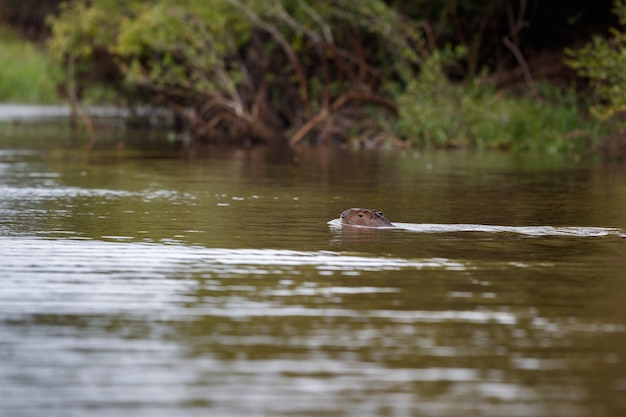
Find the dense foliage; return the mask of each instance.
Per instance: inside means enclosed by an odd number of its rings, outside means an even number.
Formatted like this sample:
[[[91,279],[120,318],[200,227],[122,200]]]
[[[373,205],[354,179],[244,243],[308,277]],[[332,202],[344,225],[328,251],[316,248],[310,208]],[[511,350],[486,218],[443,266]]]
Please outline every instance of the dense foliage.
[[[57,59],[76,69],[73,73],[79,89],[90,86],[98,69],[109,68],[110,74],[98,77],[100,82],[107,81],[121,94],[130,99],[142,98],[151,103],[163,103],[173,108],[189,122],[195,137],[217,140],[227,138],[265,141],[288,140],[295,144],[312,131],[318,131],[317,137],[345,137],[358,120],[360,126],[373,127],[367,108],[376,106],[395,113],[395,106],[385,90],[389,79],[408,80],[427,52],[419,28],[378,0],[356,2],[349,0],[317,1],[314,8],[302,1],[287,1],[191,0],[186,2],[163,0],[153,2],[102,0],[88,5],[79,1],[65,5],[59,18],[54,21],[50,49]]]
[[[514,96],[497,93],[494,88],[482,86],[479,79],[461,84],[452,84],[441,70],[442,55],[436,54],[423,66],[418,76],[408,84],[405,90],[398,98],[400,112],[395,131],[423,146],[434,145],[438,147],[461,147],[524,150],[544,152],[565,152],[580,153],[592,148],[600,134],[601,126],[597,123],[581,118],[584,108],[573,89],[563,91],[546,83],[536,86],[540,99],[529,95]]]
[[[375,144],[403,139],[405,143],[546,150],[577,150],[587,148],[598,133],[598,124],[585,117],[586,95],[577,96],[573,75],[563,63],[563,49],[583,44],[595,33],[606,36],[608,27],[618,21],[611,13],[612,0],[573,0],[565,3],[548,0],[466,0],[360,0],[222,0],[112,0],[74,1],[0,0],[5,22],[15,22],[25,33],[48,37],[49,52],[64,70],[58,84],[73,103],[96,98],[128,104],[168,105],[185,121],[194,137],[208,141],[236,141],[289,142],[338,140]],[[591,81],[597,95],[594,115],[620,114],[620,83],[620,31],[615,31],[609,41],[597,36],[588,47],[570,56],[570,64]],[[49,35],[40,19],[48,14]]]
[[[581,75],[588,77],[596,95],[597,103],[591,108],[594,115],[604,120],[617,116],[623,117],[626,110],[626,61],[626,32],[619,29],[612,29],[608,38],[597,35],[593,36],[592,40],[583,47],[577,50],[569,50],[569,65],[578,70]],[[626,0],[615,0],[615,13],[619,18],[619,22],[622,26],[626,25]]]
[[[50,74],[59,68],[52,66],[45,52],[32,43],[18,37],[4,28],[0,28],[0,86],[0,101],[9,102],[44,103],[57,103],[59,99],[54,81]],[[19,56],[19,60],[14,58]]]

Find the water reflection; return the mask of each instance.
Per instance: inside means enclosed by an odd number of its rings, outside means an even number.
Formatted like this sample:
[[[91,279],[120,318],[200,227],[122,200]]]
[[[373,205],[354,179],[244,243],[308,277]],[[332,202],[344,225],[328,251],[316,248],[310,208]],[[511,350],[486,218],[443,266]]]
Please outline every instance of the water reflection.
[[[181,416],[380,415],[575,416],[622,416],[626,408],[626,283],[625,279],[626,173],[615,167],[582,166],[517,156],[457,154],[367,153],[329,150],[283,155],[269,149],[180,151],[126,149],[66,150],[46,143],[33,150],[0,150],[0,358],[0,415]],[[390,230],[364,230],[328,226],[327,221],[353,205],[379,207],[391,218],[417,222]]]
[[[208,409],[223,415],[245,415],[261,409],[264,415],[327,413],[344,413],[349,403],[349,416],[382,411],[400,415],[446,415],[457,412],[493,415],[506,411],[515,415],[594,415],[598,402],[619,398],[624,374],[615,368],[623,359],[626,325],[623,321],[591,321],[584,316],[559,317],[527,302],[503,303],[507,290],[517,294],[524,284],[514,279],[506,290],[495,285],[493,271],[523,270],[527,274],[557,273],[560,266],[541,263],[469,262],[465,260],[376,257],[329,251],[308,252],[287,250],[214,249],[190,246],[77,240],[2,238],[0,244],[5,274],[0,299],[4,351],[9,355],[2,372],[4,379],[18,374],[30,383],[2,385],[5,410],[21,412],[28,397],[32,411],[74,409],[107,415],[131,408],[143,415],[193,415]],[[608,374],[601,395],[586,380]]]

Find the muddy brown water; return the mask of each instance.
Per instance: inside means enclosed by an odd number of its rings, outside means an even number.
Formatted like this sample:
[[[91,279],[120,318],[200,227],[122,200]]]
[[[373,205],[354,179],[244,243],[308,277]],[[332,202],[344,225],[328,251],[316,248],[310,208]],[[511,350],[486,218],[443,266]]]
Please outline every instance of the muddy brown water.
[[[60,129],[34,129],[19,136],[5,127],[0,134],[0,414],[8,416],[210,416],[624,416],[626,411],[626,170],[621,164],[576,161],[569,157],[470,152],[356,151],[325,148],[296,153],[261,148],[184,150],[152,140],[143,132],[110,133],[96,149],[87,152]],[[375,207],[400,228],[383,230],[338,227],[338,213],[350,207]]]

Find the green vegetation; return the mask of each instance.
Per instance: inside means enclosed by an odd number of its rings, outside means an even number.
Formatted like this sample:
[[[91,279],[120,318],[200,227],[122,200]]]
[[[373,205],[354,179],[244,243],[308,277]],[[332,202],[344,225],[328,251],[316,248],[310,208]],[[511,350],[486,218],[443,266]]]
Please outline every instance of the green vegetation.
[[[601,120],[607,120],[617,116],[623,116],[626,111],[626,56],[626,33],[618,29],[612,29],[610,39],[595,35],[589,43],[579,50],[567,50],[570,57],[568,62],[570,66],[589,79],[595,95],[596,102],[591,108],[592,113]],[[626,26],[626,0],[616,0],[614,10],[622,27]]]
[[[506,95],[480,85],[480,79],[456,85],[452,84],[443,73],[436,55],[423,66],[421,72],[398,97],[400,113],[396,131],[404,138],[420,145],[432,145],[442,147],[468,146],[475,148],[489,148],[538,151],[543,152],[583,152],[595,145],[603,127],[598,122],[583,117],[585,110],[573,89],[564,92],[548,85],[538,87],[540,97]]]
[[[89,6],[79,2],[65,5],[59,18],[54,20],[49,44],[52,56],[74,76],[68,83],[76,91],[107,83],[129,101],[140,100],[172,107],[190,126],[194,137],[214,141],[224,140],[298,143],[307,136],[347,139],[354,126],[371,119],[366,109],[373,107],[394,113],[397,108],[385,90],[385,79],[395,77],[406,83],[423,58],[415,47],[423,43],[418,29],[380,0],[357,2],[350,0],[317,1],[314,8],[301,1],[286,2],[201,0],[183,2],[163,0],[153,2],[102,0]],[[107,74],[96,74],[103,68],[111,68]]]
[[[0,68],[0,102],[36,103],[54,103],[59,101],[54,80],[52,73],[61,69],[54,66],[43,48],[39,48],[31,42],[19,39],[10,29],[0,27]]]
[[[551,152],[585,152],[596,148],[599,138],[616,129],[615,122],[626,108],[626,77],[623,73],[626,35],[615,29],[610,39],[596,37],[580,51],[569,51],[569,65],[590,81],[595,95],[580,94],[568,75],[557,75],[557,81],[542,76],[544,69],[561,63],[564,47],[588,40],[592,31],[582,36],[581,27],[603,32],[611,21],[610,0],[598,0],[591,9],[587,1],[575,0],[550,8],[547,2],[472,0],[466,2],[382,0],[185,0],[99,0],[62,2],[57,13],[49,15],[48,46],[53,65],[34,47],[16,46],[42,59],[31,65],[28,58],[0,70],[0,99],[47,103],[56,99],[50,72],[73,103],[103,101],[127,105],[145,104],[170,107],[187,124],[194,139],[210,142],[272,142],[292,144],[328,142],[397,143],[397,139],[420,146],[489,148]],[[625,0],[616,0],[614,9],[622,24],[626,23]],[[15,55],[10,42],[2,42],[0,54]],[[541,64],[541,58],[547,49],[553,61]],[[7,82],[8,73],[19,74],[16,80]],[[517,77],[516,83],[493,82]],[[41,70],[29,75],[28,66]],[[40,78],[45,87],[36,87]],[[55,0],[47,4],[53,11]]]

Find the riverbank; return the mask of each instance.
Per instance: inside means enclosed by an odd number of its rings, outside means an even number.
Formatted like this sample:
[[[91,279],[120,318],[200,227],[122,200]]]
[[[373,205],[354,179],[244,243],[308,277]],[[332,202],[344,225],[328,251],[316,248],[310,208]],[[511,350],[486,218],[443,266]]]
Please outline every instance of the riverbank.
[[[59,103],[60,99],[57,89],[55,78],[61,74],[61,69],[52,63],[43,46],[20,38],[12,30],[5,27],[0,27],[0,68],[0,102],[15,102],[37,104],[52,104]]]
[[[0,121],[34,121],[46,119],[61,118],[71,116],[72,111],[70,105],[45,105],[23,104],[0,104]],[[123,118],[128,117],[131,113],[129,109],[115,106],[91,106],[86,108],[88,115],[94,117],[102,117]]]
[[[403,89],[391,94],[399,110],[398,117],[382,122],[385,131],[374,137],[373,146],[392,146],[399,139],[406,144],[418,147],[490,149],[559,153],[594,154],[608,147],[611,154],[620,153],[621,147],[607,146],[610,128],[589,117],[574,90],[563,91],[545,86],[541,88],[541,98],[537,99],[522,95],[510,95],[480,86],[479,82],[450,83],[443,74],[426,65],[420,76]],[[63,104],[57,86],[62,78],[62,70],[52,63],[45,48],[41,45],[21,39],[9,29],[0,28],[0,60],[5,63],[0,69],[0,102],[9,103],[0,105],[0,121],[30,121],[71,116],[71,108]],[[98,117],[128,117],[132,111],[120,107],[103,105],[88,108],[88,115]],[[88,92],[86,103],[113,102],[101,99],[102,93]],[[357,134],[347,140],[367,146],[367,138]],[[11,59],[19,54],[20,60]],[[94,95],[101,98],[93,100]]]

